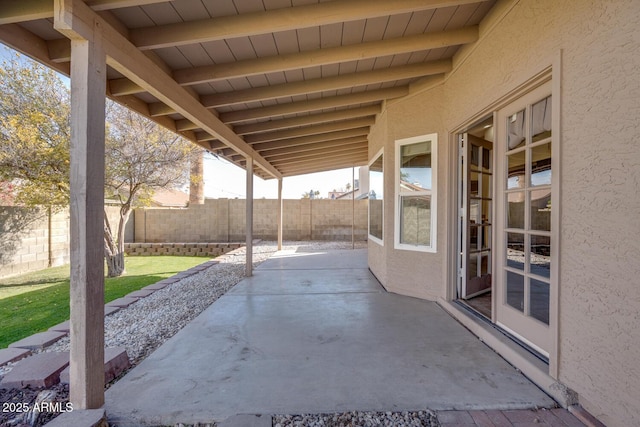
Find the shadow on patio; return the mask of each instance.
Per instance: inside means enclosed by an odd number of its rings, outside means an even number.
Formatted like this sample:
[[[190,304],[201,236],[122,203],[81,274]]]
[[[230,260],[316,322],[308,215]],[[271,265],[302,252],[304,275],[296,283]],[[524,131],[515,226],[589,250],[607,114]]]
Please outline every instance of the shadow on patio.
[[[313,252],[280,252],[257,268],[253,277],[245,279],[112,387],[106,393],[106,407],[110,422],[120,426],[146,424],[155,425],[220,421],[236,414],[328,413],[356,410],[396,411],[428,409],[511,409],[555,406],[553,401],[434,303],[387,293],[367,269],[366,249]]]

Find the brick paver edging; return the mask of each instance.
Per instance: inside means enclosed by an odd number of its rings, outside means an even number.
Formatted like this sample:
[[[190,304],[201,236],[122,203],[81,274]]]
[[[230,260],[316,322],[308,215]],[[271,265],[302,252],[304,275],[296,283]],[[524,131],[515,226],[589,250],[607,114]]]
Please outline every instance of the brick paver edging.
[[[31,350],[40,349],[44,348],[52,344],[61,338],[67,336],[69,332],[69,320],[58,325],[51,327],[49,331],[37,333],[10,344],[8,349],[0,349],[0,367],[7,364],[29,356]],[[184,278],[192,276],[214,265],[219,263],[219,260],[211,260],[162,280],[111,302],[105,304],[105,315],[111,314],[138,301],[140,299],[150,295],[156,291],[161,289]]]

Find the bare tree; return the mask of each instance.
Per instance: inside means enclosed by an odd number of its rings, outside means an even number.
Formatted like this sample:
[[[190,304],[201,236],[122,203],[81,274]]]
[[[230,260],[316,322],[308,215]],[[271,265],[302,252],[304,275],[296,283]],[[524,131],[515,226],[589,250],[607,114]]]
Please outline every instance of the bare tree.
[[[107,216],[105,214],[105,253],[109,278],[124,274],[124,242],[125,226],[133,207],[147,205],[156,189],[184,187],[189,179],[189,162],[195,146],[173,133],[160,127],[156,124],[136,113],[115,103],[108,103],[107,114],[105,191],[105,196],[117,202],[120,207],[115,239]]]

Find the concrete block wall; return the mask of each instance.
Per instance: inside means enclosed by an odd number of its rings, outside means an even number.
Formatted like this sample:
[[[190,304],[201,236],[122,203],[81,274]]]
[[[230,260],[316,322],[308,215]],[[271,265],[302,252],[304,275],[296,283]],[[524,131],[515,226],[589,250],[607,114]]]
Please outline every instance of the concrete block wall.
[[[2,232],[0,238],[0,277],[8,276],[46,268],[50,266],[64,265],[69,262],[69,215],[67,210],[51,214],[45,209],[29,209],[17,207],[0,207],[0,228]]]
[[[50,215],[47,209],[33,209],[9,206],[0,206],[0,278],[67,264],[70,262],[70,238],[69,234],[70,222],[69,210],[65,209]],[[119,207],[107,206],[105,210],[115,234],[119,217]],[[126,228],[125,240],[133,240],[133,222],[131,218]]]
[[[135,213],[135,242],[159,243],[164,242],[236,242],[245,240],[245,228],[246,212],[244,199],[208,199],[204,204],[181,209],[153,208],[137,209]],[[284,200],[283,235],[284,240],[351,240],[352,230],[352,217],[355,217],[355,239],[363,241],[367,239],[368,205],[366,200],[356,200],[354,205],[351,200],[319,200],[301,199],[299,200]],[[254,201],[254,237],[266,240],[275,240],[277,236],[277,200],[259,199]]]
[[[136,209],[130,217],[125,230],[125,242],[152,243],[193,242],[198,243],[245,242],[245,199],[207,199],[204,204],[182,209],[164,208],[148,208]],[[69,263],[69,210],[53,214],[50,221],[46,210],[31,210],[13,207],[0,207],[0,277],[28,272]],[[354,205],[351,200],[300,199],[296,200],[284,200],[283,235],[284,240],[333,240],[350,241],[352,233],[352,218],[355,218],[355,239],[363,242],[367,238],[368,210],[368,200],[356,200]],[[277,220],[278,200],[258,199],[254,201],[254,238],[274,241],[277,237]],[[107,206],[105,210],[115,234],[119,218],[119,207]],[[171,251],[167,252],[168,247],[162,247],[162,252],[178,255],[182,248],[171,247]],[[205,256],[216,256],[217,251],[212,249]]]
[[[125,254],[132,256],[157,256],[161,255],[178,256],[193,256],[216,257],[239,248],[245,243],[125,243]]]

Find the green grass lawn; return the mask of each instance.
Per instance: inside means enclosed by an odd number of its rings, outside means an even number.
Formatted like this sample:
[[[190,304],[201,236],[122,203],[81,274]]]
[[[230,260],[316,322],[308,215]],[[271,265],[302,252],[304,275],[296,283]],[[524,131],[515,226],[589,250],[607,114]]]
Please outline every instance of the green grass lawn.
[[[38,332],[45,331],[50,327],[69,319],[69,266],[57,267],[0,280],[0,348],[5,348],[11,343]],[[110,302],[129,293],[207,261],[209,258],[197,257],[157,256],[159,257],[126,257],[126,274],[119,278],[105,278],[105,302]]]

